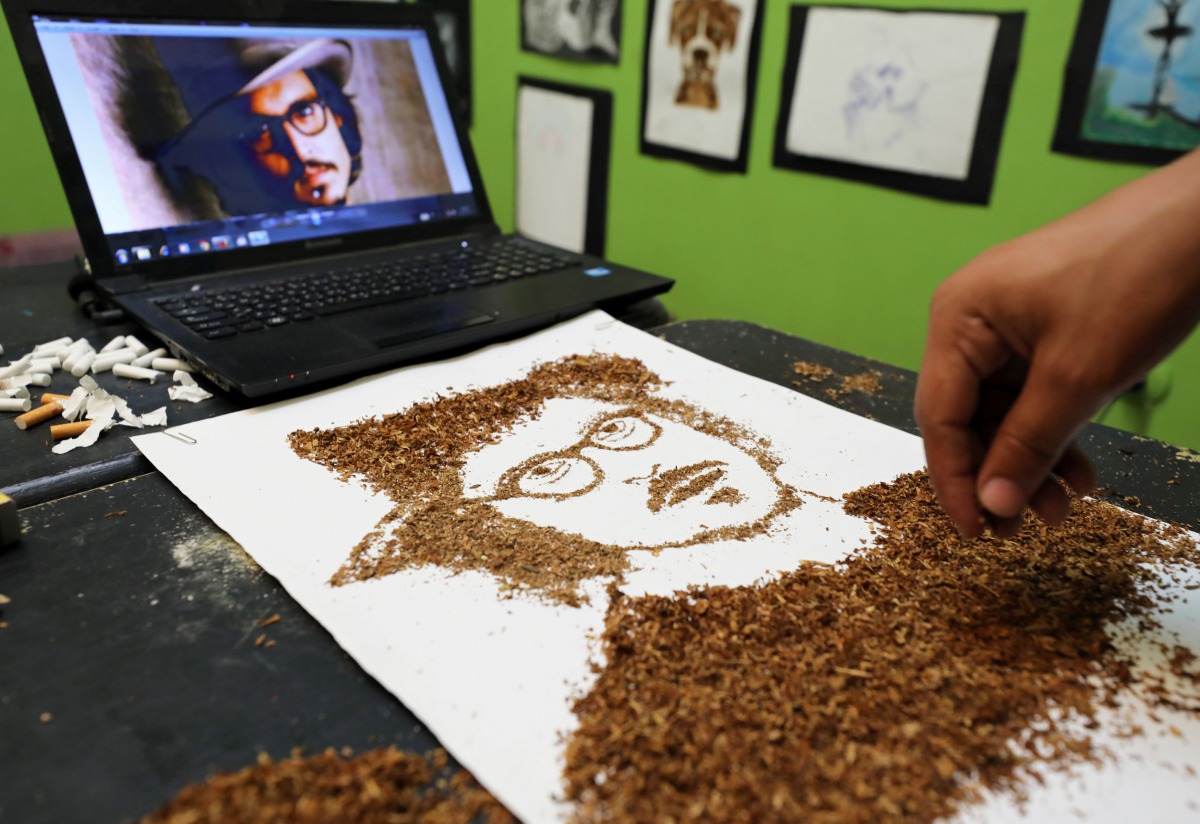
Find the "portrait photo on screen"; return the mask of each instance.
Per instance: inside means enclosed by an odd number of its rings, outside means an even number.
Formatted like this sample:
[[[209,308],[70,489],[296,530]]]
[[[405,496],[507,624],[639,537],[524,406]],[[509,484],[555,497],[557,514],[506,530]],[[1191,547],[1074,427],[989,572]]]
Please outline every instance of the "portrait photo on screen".
[[[761,16],[761,0],[653,0],[649,6],[644,64],[641,149],[645,154],[681,160],[718,170],[745,172],[757,70]]]
[[[1200,4],[1196,0],[1084,0],[1065,77],[1054,144],[1055,151],[1100,158],[1155,164],[1163,164],[1200,145]]]
[[[985,204],[988,200],[1014,73],[1024,15],[965,12],[900,11],[863,7],[793,6],[783,93],[776,136],[775,161],[777,166],[834,175],[946,199]]]
[[[70,38],[127,217],[123,232],[247,215],[398,200],[452,191],[411,47],[402,39],[153,36],[76,33]]]
[[[560,58],[586,62],[618,63],[620,54],[621,0],[521,0],[521,43],[524,50]]]

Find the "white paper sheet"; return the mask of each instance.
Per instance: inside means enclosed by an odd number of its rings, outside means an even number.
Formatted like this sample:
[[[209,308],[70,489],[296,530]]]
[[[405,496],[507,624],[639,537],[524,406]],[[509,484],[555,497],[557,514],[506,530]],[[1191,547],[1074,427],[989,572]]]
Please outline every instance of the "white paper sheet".
[[[518,93],[516,227],[518,232],[534,239],[579,253],[584,252],[588,217],[587,210],[593,130],[593,101],[589,98],[557,92],[523,84]]]
[[[327,582],[355,546],[394,504],[293,454],[286,437],[295,430],[348,425],[367,417],[404,410],[418,401],[521,379],[534,364],[595,352],[636,358],[670,383],[659,394],[747,425],[770,442],[772,453],[783,461],[776,475],[797,489],[833,497],[923,466],[919,439],[713,363],[596,312],[541,333],[453,360],[386,373],[320,394],[177,427],[198,442],[193,446],[157,433],[133,439],[150,460],[287,588],[360,664],[404,702],[469,770],[522,820],[529,823],[560,821],[569,810],[560,800],[565,738],[575,726],[569,701],[588,688],[606,607],[605,581],[589,583],[590,604],[574,609],[523,595],[505,599],[496,580],[483,573],[422,568],[334,587]],[[1184,820],[1200,798],[1200,783],[1181,766],[1200,761],[1200,723],[1185,714],[1159,711],[1159,724],[1145,717],[1146,737],[1119,742],[1121,762],[1068,779],[1051,776],[1045,788],[1031,787],[1033,820],[1060,820],[1065,810],[1098,821],[1128,821],[1130,810],[1155,810],[1155,821]],[[834,561],[858,547],[869,535],[867,522],[846,515],[837,504],[806,496],[803,505],[780,521],[778,532],[741,542],[700,544],[657,554],[634,550],[625,592],[668,594],[690,585],[744,585],[794,568],[803,559]],[[579,438],[566,404],[549,405],[538,423],[514,427],[488,458],[503,466],[531,450],[566,445]],[[1166,619],[1192,649],[1200,649],[1200,604],[1185,593]],[[990,805],[968,811],[967,821],[1013,821],[1012,803],[1000,798]],[[578,529],[601,529],[617,520],[601,511]],[[471,460],[464,472],[487,473]]]
[[[808,12],[787,136],[787,147],[792,153],[959,180],[967,178],[983,94],[1000,19],[990,15],[941,13],[898,13],[872,9],[813,7]]]

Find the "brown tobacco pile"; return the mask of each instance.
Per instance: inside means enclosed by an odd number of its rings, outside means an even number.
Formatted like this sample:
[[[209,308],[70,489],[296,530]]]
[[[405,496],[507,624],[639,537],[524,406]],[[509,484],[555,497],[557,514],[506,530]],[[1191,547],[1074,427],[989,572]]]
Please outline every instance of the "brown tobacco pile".
[[[476,822],[506,824],[517,821],[467,773],[461,771],[449,779],[436,777],[446,766],[446,752],[438,750],[431,759],[390,748],[375,750],[344,760],[331,750],[309,758],[295,757],[277,762],[261,756],[259,765],[233,773],[220,774],[205,783],[186,787],[173,801],[141,820],[141,824],[328,824],[335,822],[362,824],[469,824]]]
[[[674,598],[614,596],[604,636],[606,663],[590,693],[575,702],[580,728],[569,744],[565,781],[579,821],[844,822],[933,821],[993,791],[1021,792],[1040,772],[1102,759],[1086,729],[1122,690],[1136,686],[1153,704],[1187,705],[1155,678],[1137,682],[1105,626],[1131,616],[1140,631],[1155,626],[1153,585],[1200,561],[1200,554],[1185,532],[1156,526],[1105,503],[1075,501],[1076,514],[1060,528],[1028,523],[1018,541],[962,541],[937,505],[923,473],[848,494],[846,510],[880,523],[875,541],[836,566],[810,565],[755,588],[697,588]],[[1166,665],[1195,688],[1194,655],[1176,646]]]
[[[341,585],[431,564],[452,571],[479,570],[497,577],[506,592],[527,591],[557,603],[581,604],[580,583],[598,576],[620,581],[629,567],[627,548],[600,543],[579,535],[505,517],[487,502],[465,496],[460,473],[468,454],[498,439],[521,421],[536,419],[549,398],[584,398],[618,404],[635,411],[669,418],[744,449],[772,476],[779,463],[763,440],[736,423],[678,401],[654,396],[664,382],[638,360],[607,355],[577,355],[537,366],[523,379],[418,403],[403,412],[365,420],[345,427],[292,432],[288,440],[296,454],[334,470],[345,482],[357,477],[397,505],[358,545],[330,583]],[[745,538],[765,532],[778,517],[800,506],[799,494],[781,483],[780,496],[772,511],[758,522],[699,534],[686,543]]]

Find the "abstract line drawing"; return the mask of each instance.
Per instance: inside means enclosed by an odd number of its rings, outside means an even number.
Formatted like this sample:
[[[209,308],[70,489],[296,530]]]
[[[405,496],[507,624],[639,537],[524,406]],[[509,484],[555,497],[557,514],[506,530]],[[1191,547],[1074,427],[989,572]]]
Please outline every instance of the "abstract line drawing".
[[[618,582],[629,568],[629,550],[660,550],[758,536],[802,503],[798,492],[775,475],[780,463],[767,444],[742,425],[656,393],[662,381],[634,360],[595,355],[569,358],[537,367],[522,380],[417,404],[407,411],[334,429],[299,431],[289,437],[296,453],[387,495],[396,505],[358,545],[330,582],[339,586],[429,564],[457,571],[472,569],[494,574],[508,591],[531,590],[553,601],[578,605],[581,582],[605,575]]]

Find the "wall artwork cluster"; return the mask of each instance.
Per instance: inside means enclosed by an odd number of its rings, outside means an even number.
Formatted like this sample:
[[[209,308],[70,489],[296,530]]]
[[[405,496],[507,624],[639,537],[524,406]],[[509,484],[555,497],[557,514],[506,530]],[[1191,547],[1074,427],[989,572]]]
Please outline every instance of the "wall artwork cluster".
[[[835,177],[949,201],[986,205],[990,200],[1027,13],[886,8],[795,3],[788,8],[786,46],[772,157],[774,167]],[[1200,49],[1194,45],[1200,23],[1200,0],[1084,0],[1068,63],[1053,150],[1099,158],[1161,164],[1200,144]],[[649,0],[646,17],[639,144],[642,153],[724,172],[746,173],[765,6],[763,0]],[[561,132],[561,140],[545,142],[547,118],[567,124],[574,109],[596,105],[599,94],[611,110],[610,92],[560,84],[535,107],[543,127],[521,122],[536,115],[525,88],[536,82],[522,77],[518,108],[518,229],[579,251],[604,252],[581,238],[602,239],[604,215],[591,212],[608,181],[588,177],[606,170],[609,136],[596,133],[612,120],[609,114],[591,119],[591,132]],[[621,0],[522,0],[522,47],[528,51],[577,61],[617,63],[620,55]],[[522,192],[544,194],[551,183],[569,203],[553,215],[556,231],[523,222]],[[530,169],[545,163],[561,172],[568,156],[576,166],[574,175],[540,176],[545,185],[533,187]],[[588,185],[568,190],[567,180],[582,180]]]

